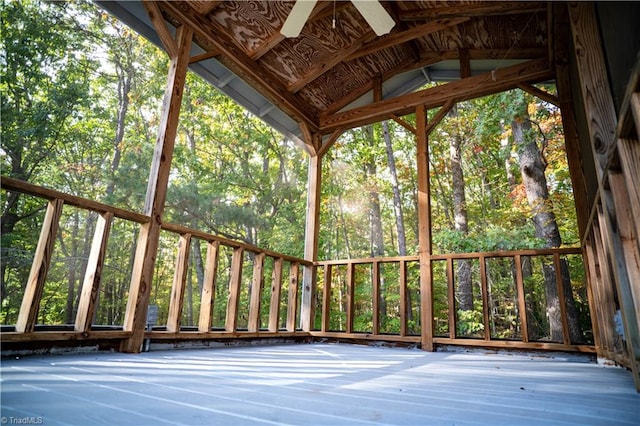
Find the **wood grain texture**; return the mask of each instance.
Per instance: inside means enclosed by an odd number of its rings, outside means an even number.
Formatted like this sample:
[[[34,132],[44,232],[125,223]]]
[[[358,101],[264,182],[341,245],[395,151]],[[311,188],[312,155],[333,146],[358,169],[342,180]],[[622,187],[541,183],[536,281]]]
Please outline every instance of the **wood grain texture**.
[[[279,328],[280,303],[282,284],[283,258],[279,257],[274,259],[274,263],[272,275],[272,282],[269,315],[269,321],[268,330],[271,332],[276,332]]]
[[[180,325],[184,299],[184,295],[189,262],[189,256],[191,249],[191,234],[180,235],[178,245],[173,281],[170,297],[168,317],[166,326],[168,332],[178,332],[180,329]]]
[[[255,332],[259,330],[260,326],[260,310],[264,280],[264,264],[265,256],[262,252],[254,256],[253,274],[251,283],[248,326],[248,332]]]
[[[238,312],[242,279],[242,274],[244,259],[244,248],[236,248],[233,252],[231,264],[228,301],[226,310],[225,331],[230,332],[235,332],[237,327],[238,317]]]
[[[514,88],[523,81],[532,82],[542,81],[552,77],[554,73],[548,68],[547,60],[535,60],[497,70],[493,72],[475,76],[465,79],[452,82],[446,85],[438,86],[369,105],[330,115],[321,117],[321,126],[324,132],[329,132],[338,127],[349,127],[373,123],[393,114],[406,115],[419,105],[423,105],[427,109],[438,107],[453,99],[459,101],[472,99],[489,94]]]
[[[288,300],[287,311],[286,330],[293,333],[297,328],[298,298],[299,293],[298,286],[299,281],[300,265],[297,263],[291,263],[290,266]]]
[[[219,241],[212,241],[207,243],[207,247],[203,285],[201,295],[200,314],[199,312],[198,330],[201,332],[208,332],[211,328],[211,316],[214,306],[214,298],[216,286],[220,245]]]
[[[26,284],[22,301],[16,324],[16,331],[22,333],[33,331],[37,320],[37,317],[44,286],[49,268],[59,227],[59,221],[62,213],[63,201],[59,199],[49,201],[41,229],[39,240],[35,251],[29,276]]]
[[[105,213],[98,216],[90,251],[85,272],[84,280],[81,288],[74,328],[76,331],[89,332],[94,317],[95,307],[100,288],[101,278],[111,226],[113,219],[113,213]]]

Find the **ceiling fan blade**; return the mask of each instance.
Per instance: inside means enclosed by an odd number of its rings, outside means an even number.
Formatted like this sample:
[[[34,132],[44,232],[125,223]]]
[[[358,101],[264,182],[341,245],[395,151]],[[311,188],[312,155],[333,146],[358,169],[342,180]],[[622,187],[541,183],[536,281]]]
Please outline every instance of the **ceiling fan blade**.
[[[313,9],[317,1],[318,0],[297,0],[279,32],[286,37],[298,37]]]
[[[388,34],[395,25],[395,22],[385,9],[378,1],[364,0],[351,0],[352,3],[378,36]]]

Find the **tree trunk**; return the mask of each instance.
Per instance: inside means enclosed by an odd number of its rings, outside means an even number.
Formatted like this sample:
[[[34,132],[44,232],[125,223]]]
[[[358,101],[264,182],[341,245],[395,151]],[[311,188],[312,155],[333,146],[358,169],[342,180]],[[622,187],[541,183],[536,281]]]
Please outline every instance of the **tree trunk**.
[[[393,202],[396,227],[398,238],[398,254],[405,257],[407,253],[406,246],[406,236],[404,222],[404,217],[400,190],[397,175],[397,171],[389,129],[388,123],[386,120],[382,122],[383,132],[388,163],[391,176],[391,180],[393,195]],[[407,289],[406,293],[407,320],[412,322],[413,318],[411,292]],[[384,303],[380,301],[379,310],[386,315],[386,305],[382,311]]]
[[[466,207],[466,200],[464,175],[461,160],[462,156],[461,151],[463,143],[463,137],[458,131],[450,139],[450,157],[452,180],[453,206],[454,208],[454,229],[465,236],[468,234],[468,221]],[[471,272],[471,265],[469,260],[461,258],[458,262],[459,304],[459,310],[468,311],[473,309],[473,298]],[[457,116],[457,108],[454,107],[450,114]]]
[[[116,131],[113,143],[114,151],[110,167],[110,179],[106,189],[107,200],[115,192],[115,176],[120,164],[122,149],[122,144],[124,140],[126,117],[129,105],[129,96],[132,86],[132,82],[135,71],[130,56],[133,54],[125,47],[125,58],[118,56],[121,52],[116,52],[116,57],[114,61],[116,66],[116,71],[118,78],[117,93],[118,91],[118,109],[115,126]],[[127,39],[123,44],[128,46]]]
[[[531,208],[536,237],[542,239],[546,248],[552,248],[559,247],[562,242],[558,226],[549,196],[545,172],[547,164],[531,132],[531,123],[525,106],[520,116],[515,117],[512,123],[512,129],[514,140],[518,147],[518,152],[521,174],[528,202]],[[551,341],[563,342],[562,319],[554,264],[543,264],[547,316],[549,323]],[[569,324],[570,341],[576,343],[582,341],[582,336],[577,309],[576,310],[566,261],[561,261],[561,268],[562,283],[566,304],[567,317]]]

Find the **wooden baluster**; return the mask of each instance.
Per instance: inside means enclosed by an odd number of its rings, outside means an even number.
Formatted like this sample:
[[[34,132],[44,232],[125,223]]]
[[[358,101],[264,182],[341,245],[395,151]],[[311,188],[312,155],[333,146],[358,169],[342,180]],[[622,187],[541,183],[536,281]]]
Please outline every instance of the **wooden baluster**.
[[[405,260],[401,260],[399,263],[399,276],[400,318],[400,336],[407,336],[407,296],[407,266]]]
[[[101,274],[103,269],[108,239],[113,218],[113,214],[109,212],[98,215],[97,221],[86,269],[77,310],[75,323],[74,327],[75,331],[86,332],[90,331],[95,310],[96,301],[98,297],[101,279]]]
[[[333,268],[329,263],[324,266],[323,298],[322,317],[322,322],[321,329],[324,333],[330,330],[331,297],[332,275]]]
[[[272,282],[269,317],[269,324],[268,328],[270,332],[277,332],[279,329],[280,302],[282,283],[282,278],[283,258],[275,258],[272,276]]]
[[[235,332],[237,327],[237,317],[239,304],[243,262],[244,258],[244,249],[241,247],[236,247],[233,252],[231,266],[231,273],[229,287],[229,296],[226,315],[225,326],[225,330],[228,332]]]
[[[299,263],[295,262],[291,264],[290,270],[289,285],[288,300],[287,319],[287,323],[286,327],[287,331],[292,332],[296,331],[296,319],[298,299]]]
[[[184,298],[184,292],[185,288],[191,242],[191,234],[180,235],[173,281],[171,292],[168,317],[167,322],[167,331],[176,333],[180,331],[180,327]]]
[[[260,322],[260,309],[263,286],[264,280],[263,273],[265,254],[263,253],[257,253],[254,258],[254,262],[249,311],[248,332],[256,332],[259,330]]]
[[[57,199],[49,201],[33,261],[16,324],[16,332],[32,332],[34,329],[42,295],[53,252],[55,241],[59,227],[59,222],[62,212],[63,204],[62,200]]]
[[[529,343],[529,338],[527,316],[527,311],[523,276],[521,255],[517,254],[514,259],[516,276],[516,286],[518,298],[518,307],[521,325],[521,338],[524,343]]]
[[[486,263],[486,258],[482,254],[479,258],[480,274],[482,296],[482,303],[484,331],[484,340],[490,340],[491,338],[490,320],[489,307],[489,299],[487,278]]]
[[[211,329],[211,316],[214,306],[214,300],[217,276],[219,255],[219,241],[213,241],[208,243],[207,248],[205,269],[201,300],[198,328],[199,332],[209,332]]]
[[[346,333],[353,333],[354,308],[355,292],[355,264],[351,262],[347,263],[347,308]]]
[[[449,335],[451,339],[456,339],[456,303],[455,292],[454,269],[454,265],[453,258],[449,257],[446,260],[446,272],[447,276],[448,298],[448,315],[449,331]]]
[[[373,307],[372,317],[373,323],[373,329],[372,331],[374,335],[378,335],[380,332],[380,317],[379,319],[380,313],[380,262],[374,259],[372,266],[372,281],[373,293],[372,297],[373,301],[372,307]]]
[[[564,291],[563,278],[561,268],[561,263],[559,253],[554,253],[554,265],[555,271],[559,305],[560,307],[561,319],[563,331],[563,343],[567,345],[571,344],[570,338],[568,321],[566,303],[566,296]]]

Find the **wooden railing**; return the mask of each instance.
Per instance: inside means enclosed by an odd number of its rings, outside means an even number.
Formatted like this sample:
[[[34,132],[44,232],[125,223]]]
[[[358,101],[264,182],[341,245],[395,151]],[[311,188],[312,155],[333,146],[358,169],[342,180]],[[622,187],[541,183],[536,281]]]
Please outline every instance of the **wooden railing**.
[[[274,336],[295,336],[299,312],[300,266],[312,266],[311,262],[174,224],[162,224],[163,231],[179,238],[173,279],[164,323],[148,328],[147,336],[156,339],[183,339]],[[128,338],[132,332],[124,330],[121,323],[97,327],[93,322],[101,288],[101,274],[105,261],[112,222],[115,217],[137,225],[136,234],[142,225],[150,221],[150,217],[2,176],[2,188],[7,193],[19,193],[44,199],[47,203],[40,235],[15,325],[3,324],[2,341],[8,342],[115,339]],[[38,313],[56,242],[59,237],[62,210],[65,205],[98,214],[90,251],[87,257],[83,283],[80,289],[74,323],[44,325],[38,322]],[[191,241],[196,239],[206,242],[207,247],[202,288],[198,302],[199,310],[197,326],[183,326],[181,322]],[[222,327],[212,328],[212,315],[217,284],[228,289],[224,294],[226,310]],[[220,284],[219,264],[222,249],[232,253],[228,271],[229,282]],[[249,295],[249,302],[245,327],[239,325],[240,310],[239,305],[241,297]],[[272,281],[265,292],[265,263],[271,259]],[[249,261],[253,272],[251,281],[243,280],[243,271]],[[269,297],[266,315],[264,304],[265,294]],[[288,283],[282,283],[288,265]],[[281,295],[283,288],[287,293]]]
[[[483,253],[442,254],[431,256],[432,286],[434,313],[434,340],[435,344],[563,350],[594,352],[590,330],[583,330],[583,337],[576,342],[570,339],[567,299],[562,273],[566,256],[575,256],[574,262],[582,266],[581,250],[577,248],[507,251]],[[418,265],[419,259],[416,255],[405,257],[318,261],[318,295],[316,307],[316,330],[310,333],[315,336],[348,339],[394,341],[419,344],[421,330],[419,304],[412,301],[419,300]],[[533,315],[531,303],[544,303],[544,300],[531,300],[532,271],[523,272],[523,265],[528,269],[537,262],[537,276],[542,280],[542,266],[553,272],[561,317],[562,337],[555,342],[550,335],[540,334],[539,325],[535,336],[530,332],[533,328],[529,319]],[[469,323],[470,319],[461,317],[457,287],[456,266],[459,262],[471,263],[473,287],[474,308],[470,313],[477,313],[476,320],[471,322],[475,330],[465,332],[469,327],[458,327],[464,322]],[[496,330],[494,312],[513,302],[515,304],[507,308],[518,315],[511,323],[511,330]],[[492,288],[496,279],[491,273],[496,269],[501,269],[503,292],[509,294],[508,301],[496,302]],[[580,295],[583,308],[587,304],[585,282],[573,283]],[[358,305],[371,306],[371,314],[356,321]],[[395,330],[383,325],[391,317],[396,323]],[[342,315],[344,321],[336,326],[335,315]],[[507,262],[507,273],[504,265],[490,265],[500,261]],[[590,328],[588,316],[584,322]],[[385,267],[391,271],[382,272]],[[354,320],[362,325],[354,325]],[[361,326],[368,321],[368,326]],[[538,287],[545,285],[539,282]]]
[[[157,321],[153,320],[146,330],[146,337],[155,340],[209,339],[313,336],[327,338],[392,341],[419,344],[422,332],[419,277],[420,271],[419,258],[414,256],[310,262],[179,225],[163,223],[160,239],[168,247],[163,255],[171,257],[173,277],[155,275],[150,303],[161,306]],[[580,248],[434,255],[430,257],[434,314],[433,323],[434,343],[441,344],[589,351],[594,350],[590,343],[570,341],[565,297],[560,266],[565,256],[575,256],[581,263]],[[2,189],[8,194],[16,192],[44,199],[47,203],[39,239],[15,324],[3,324],[2,342],[45,342],[70,340],[126,339],[133,331],[123,329],[124,319],[115,324],[95,323],[98,302],[104,289],[103,275],[112,223],[116,217],[136,227],[135,234],[149,221],[150,217],[12,179],[2,177]],[[42,324],[38,316],[56,241],[60,236],[63,205],[97,214],[73,323]],[[554,270],[562,319],[562,338],[552,342],[548,336],[532,335],[527,295],[536,293],[527,287],[534,274],[523,271],[523,266],[538,260]],[[299,329],[301,308],[301,267],[313,267],[317,283],[312,314],[312,332],[303,332]],[[467,262],[471,277],[474,307],[470,314],[461,311],[458,301],[460,280],[455,271],[460,262]],[[202,264],[203,276],[196,291],[188,278],[193,241],[206,244],[206,253]],[[496,326],[496,311],[507,310],[517,314],[506,327]],[[502,302],[496,299],[497,278],[506,297]],[[507,264],[493,265],[498,258]],[[131,254],[136,253],[135,247],[128,247]],[[167,265],[167,259],[155,263]],[[190,314],[185,317],[185,304]]]

